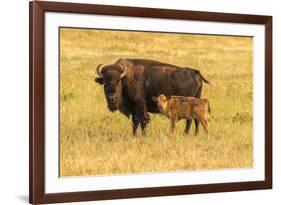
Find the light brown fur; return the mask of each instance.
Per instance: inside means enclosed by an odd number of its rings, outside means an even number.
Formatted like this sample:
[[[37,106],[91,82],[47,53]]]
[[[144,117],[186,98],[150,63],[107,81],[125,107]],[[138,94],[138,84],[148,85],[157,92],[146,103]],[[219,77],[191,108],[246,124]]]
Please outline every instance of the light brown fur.
[[[204,128],[206,134],[208,134],[208,123],[206,119],[206,115],[208,111],[210,114],[210,105],[208,100],[206,99],[201,99],[193,97],[177,96],[172,96],[168,98],[164,95],[159,95],[158,97],[154,99],[157,103],[157,104],[159,111],[170,119],[171,119],[171,132],[174,133],[175,129],[175,123],[181,119],[184,119],[189,120],[194,117],[194,118],[198,119]],[[185,133],[187,133],[187,129],[185,129]]]

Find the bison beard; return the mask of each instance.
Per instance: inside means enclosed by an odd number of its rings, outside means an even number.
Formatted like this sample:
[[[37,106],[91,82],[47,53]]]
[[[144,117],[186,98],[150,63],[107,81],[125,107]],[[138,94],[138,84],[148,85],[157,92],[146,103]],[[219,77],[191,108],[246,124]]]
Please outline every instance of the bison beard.
[[[168,96],[177,95],[186,96],[201,97],[203,82],[209,83],[201,74],[199,71],[191,68],[181,67],[156,61],[143,59],[119,59],[116,63],[109,65],[99,65],[97,68],[97,74],[100,76],[94,80],[104,86],[104,92],[107,102],[109,110],[112,111],[118,110],[123,114],[128,117],[132,116],[132,122],[133,134],[135,135],[139,126],[141,127],[143,135],[145,133],[145,129],[149,121],[149,113],[159,113],[156,102],[154,102],[152,98],[161,94]],[[197,134],[199,124],[198,120],[194,119],[195,123],[195,134]],[[186,127],[187,133],[188,133],[192,120],[187,120]]]

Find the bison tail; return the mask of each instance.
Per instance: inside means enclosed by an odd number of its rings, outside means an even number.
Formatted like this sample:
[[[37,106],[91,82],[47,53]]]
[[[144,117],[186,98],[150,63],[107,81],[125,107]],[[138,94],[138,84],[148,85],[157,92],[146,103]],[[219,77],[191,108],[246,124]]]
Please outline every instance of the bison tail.
[[[205,83],[210,84],[210,82],[202,76],[201,72],[199,70],[198,73],[200,77]]]
[[[203,99],[206,105],[206,107],[208,111],[209,114],[211,114],[211,110],[210,103],[208,99]]]

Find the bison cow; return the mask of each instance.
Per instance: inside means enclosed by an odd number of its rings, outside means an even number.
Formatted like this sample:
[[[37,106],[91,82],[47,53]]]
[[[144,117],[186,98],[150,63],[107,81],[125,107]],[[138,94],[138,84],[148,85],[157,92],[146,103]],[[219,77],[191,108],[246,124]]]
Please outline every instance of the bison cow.
[[[142,131],[145,135],[145,129],[150,120],[148,112],[153,113],[158,113],[157,104],[152,98],[161,94],[168,96],[176,95],[185,96],[192,96],[200,98],[203,85],[203,82],[209,83],[201,74],[198,70],[190,68],[173,65],[152,60],[142,59],[119,59],[115,64],[105,65],[100,64],[97,68],[97,73],[99,77],[95,79],[96,82],[103,85],[104,92],[109,110],[113,112],[117,110],[129,118],[131,115],[132,119],[133,134],[135,135],[138,127],[140,124]],[[187,119],[185,130],[187,134],[193,119]],[[198,131],[199,121],[195,118],[195,135]]]

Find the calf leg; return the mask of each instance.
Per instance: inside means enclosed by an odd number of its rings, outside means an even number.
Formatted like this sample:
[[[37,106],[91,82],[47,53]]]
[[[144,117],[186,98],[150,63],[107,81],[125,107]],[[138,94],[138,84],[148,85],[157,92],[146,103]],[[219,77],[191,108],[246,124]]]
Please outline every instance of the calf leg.
[[[206,135],[207,134],[208,136],[208,124],[206,119],[202,117],[200,118],[199,119],[204,129]]]
[[[204,123],[205,125],[204,129],[206,134],[208,135],[208,123],[206,119],[204,119]]]
[[[195,97],[200,98],[201,98],[202,88],[203,87],[202,84],[202,79],[201,81],[200,79],[201,83],[199,87],[197,92],[196,93]],[[199,131],[199,120],[195,118],[194,117],[195,127],[195,135],[197,135]]]
[[[175,130],[175,127],[176,119],[173,119],[172,117],[171,122],[171,133],[173,134]]]

